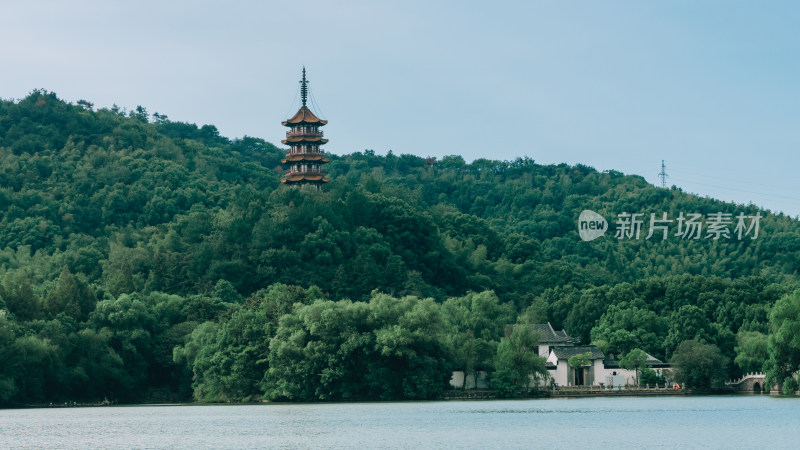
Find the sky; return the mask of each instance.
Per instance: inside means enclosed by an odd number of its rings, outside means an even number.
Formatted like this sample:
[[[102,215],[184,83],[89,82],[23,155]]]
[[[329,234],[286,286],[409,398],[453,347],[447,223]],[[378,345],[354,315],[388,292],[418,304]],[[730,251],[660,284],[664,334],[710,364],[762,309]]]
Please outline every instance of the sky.
[[[327,120],[325,150],[340,155],[366,150],[423,156],[462,155],[468,162],[480,158],[506,160],[527,156],[541,164],[579,164],[641,176],[657,186],[663,159],[669,184],[698,195],[762,207],[796,217],[800,211],[800,2],[788,1],[539,1],[414,1],[236,1],[18,1],[0,0],[0,99],[19,99],[38,88],[54,92],[65,101],[89,100],[99,108],[117,105],[131,111],[139,105],[177,121],[214,125],[228,138],[255,136],[279,145],[286,129],[279,124],[299,108],[298,82],[303,65],[307,68],[314,111]]]

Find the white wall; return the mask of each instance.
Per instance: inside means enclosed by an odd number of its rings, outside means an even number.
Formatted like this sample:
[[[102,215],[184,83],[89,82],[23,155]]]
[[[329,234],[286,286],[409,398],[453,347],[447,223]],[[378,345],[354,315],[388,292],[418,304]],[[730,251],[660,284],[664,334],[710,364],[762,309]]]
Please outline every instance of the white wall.
[[[598,359],[593,361],[593,377],[594,375],[593,385],[597,386],[601,383],[604,383],[605,379],[605,371],[603,361],[604,360]]]
[[[602,368],[596,373],[602,373],[602,376],[596,378],[596,382],[600,382],[605,383],[605,377],[615,374],[625,376],[625,381],[627,385],[635,385],[636,379],[635,371],[624,369],[623,368],[609,369]],[[601,368],[602,366],[602,360],[601,362]]]
[[[567,361],[558,361],[556,369],[548,371],[553,378],[555,383],[559,386],[568,386],[568,377],[569,369]]]
[[[476,382],[474,375],[471,373],[466,376],[466,384],[464,385],[464,371],[454,371],[451,376],[450,385],[454,388],[461,389],[463,384],[466,389],[484,389],[488,388],[487,377],[487,373],[483,371],[478,372],[478,378]]]
[[[454,388],[460,389],[464,384],[464,372],[462,371],[454,371],[451,376],[450,385]]]

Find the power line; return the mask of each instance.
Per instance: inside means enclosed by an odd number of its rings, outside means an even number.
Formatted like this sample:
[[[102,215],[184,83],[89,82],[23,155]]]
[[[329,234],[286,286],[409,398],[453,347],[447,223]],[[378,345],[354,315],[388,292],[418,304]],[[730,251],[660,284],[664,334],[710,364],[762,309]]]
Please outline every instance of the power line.
[[[753,181],[752,179],[741,179],[743,178],[732,179],[728,177],[722,177],[711,175],[707,173],[696,173],[680,170],[677,173],[693,177],[699,176],[700,177],[713,179],[721,181],[739,184],[755,185],[772,189],[778,189],[786,191],[796,191],[798,187],[791,187],[772,184],[768,184],[757,181]],[[672,170],[673,174],[677,171]]]
[[[313,92],[309,87],[309,92],[308,90],[310,100],[313,107],[319,117],[325,119],[325,115],[322,111],[317,102],[313,94]]]
[[[796,197],[766,193],[737,188],[722,186],[699,182],[690,180],[682,179],[675,179],[678,181],[682,181],[693,184],[700,185],[708,187],[712,187],[725,190],[734,191],[769,197],[780,198],[794,200],[800,200],[800,198]]]
[[[738,179],[732,179],[728,177],[721,177],[708,174],[707,172],[702,174],[689,171],[679,170],[671,170],[673,175],[678,171],[679,179],[669,174],[667,177],[674,181],[684,182],[723,189],[755,194],[772,197],[776,197],[796,200],[800,200],[796,197],[771,193],[753,191],[745,189],[725,186],[721,185],[695,181],[697,177],[707,178],[730,183],[743,184],[749,186],[757,186],[784,191],[797,191],[796,187],[781,186],[776,184],[768,184],[750,180]],[[641,168],[638,170],[633,170],[626,173],[635,174],[640,174],[647,171]],[[658,173],[659,179],[662,173]],[[690,178],[683,178],[684,175]]]
[[[300,88],[298,86],[298,88],[295,92],[295,94],[286,114],[284,117],[288,118],[292,117],[292,116],[295,111],[296,106],[297,104],[297,100],[300,92]]]
[[[794,201],[800,201],[800,197],[789,195],[784,195],[734,187],[697,181],[695,179],[679,178],[675,178],[667,175],[664,161],[662,159],[662,171],[656,175],[661,179],[662,187],[665,187],[665,179],[669,178],[673,181],[684,184],[683,189],[687,188],[686,184],[709,187],[731,192],[738,192],[767,198],[791,200]],[[717,180],[742,184],[742,180],[734,180],[727,178],[713,176],[706,174],[693,174],[689,172],[678,171],[690,177],[697,176],[701,176],[704,178],[712,178]],[[792,191],[793,189],[783,186],[779,186],[753,182],[748,182],[747,185],[759,185],[763,187]],[[645,172],[641,170],[639,173]]]

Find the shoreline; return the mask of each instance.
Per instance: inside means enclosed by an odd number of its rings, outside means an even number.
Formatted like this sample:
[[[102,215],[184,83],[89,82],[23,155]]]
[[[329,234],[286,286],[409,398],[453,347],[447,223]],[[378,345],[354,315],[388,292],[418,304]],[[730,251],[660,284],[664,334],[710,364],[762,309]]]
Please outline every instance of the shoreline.
[[[676,391],[665,389],[643,389],[611,390],[590,389],[580,390],[576,389],[560,391],[540,391],[529,396],[508,398],[498,397],[493,390],[446,390],[440,398],[423,400],[387,400],[324,401],[316,402],[258,401],[248,402],[146,402],[140,403],[92,402],[67,402],[17,405],[0,407],[0,410],[29,409],[80,408],[113,407],[154,407],[177,406],[233,406],[262,405],[304,405],[363,403],[411,403],[434,402],[470,401],[519,400],[530,400],[568,398],[637,397],[645,398],[662,396],[669,397],[727,396],[782,397],[779,392],[763,393],[741,392],[722,392],[718,393],[694,392],[690,389],[681,389]]]

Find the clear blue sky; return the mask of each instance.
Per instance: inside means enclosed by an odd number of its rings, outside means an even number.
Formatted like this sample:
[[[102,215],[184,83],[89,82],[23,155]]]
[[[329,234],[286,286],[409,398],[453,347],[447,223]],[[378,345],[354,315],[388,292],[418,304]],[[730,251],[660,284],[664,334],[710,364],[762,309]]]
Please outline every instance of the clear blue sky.
[[[37,87],[53,91],[66,101],[90,100],[98,107],[121,106],[131,110],[138,105],[180,121],[216,125],[225,137],[257,136],[277,144],[285,132],[279,123],[296,110],[299,73],[306,65],[315,101],[330,122],[325,131],[331,141],[325,149],[338,155],[368,149],[425,156],[462,155],[469,161],[479,158],[506,159],[527,156],[540,163],[579,163],[641,175],[654,184],[664,158],[671,183],[696,194],[762,206],[797,217],[800,209],[800,2],[786,1],[335,1],[42,1],[0,2],[0,98],[21,98]]]

